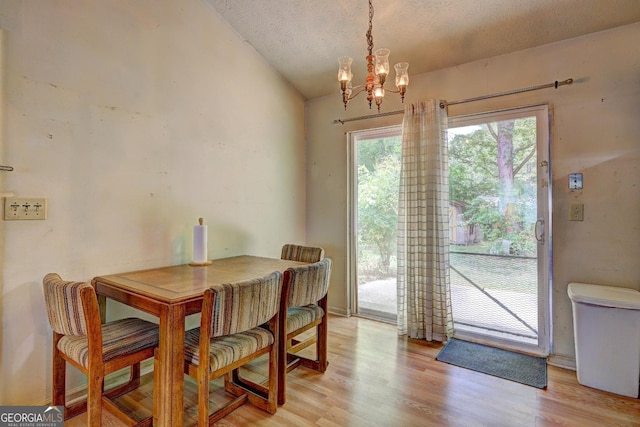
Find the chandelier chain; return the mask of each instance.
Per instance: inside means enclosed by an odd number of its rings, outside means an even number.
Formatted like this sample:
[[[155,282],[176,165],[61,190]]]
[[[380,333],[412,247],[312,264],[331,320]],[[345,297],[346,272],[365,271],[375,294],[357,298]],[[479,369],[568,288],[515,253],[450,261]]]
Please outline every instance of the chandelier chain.
[[[368,30],[366,34],[366,38],[368,45],[368,49],[369,55],[372,55],[373,49],[372,23],[374,12],[373,6],[371,0],[369,0],[369,26]]]

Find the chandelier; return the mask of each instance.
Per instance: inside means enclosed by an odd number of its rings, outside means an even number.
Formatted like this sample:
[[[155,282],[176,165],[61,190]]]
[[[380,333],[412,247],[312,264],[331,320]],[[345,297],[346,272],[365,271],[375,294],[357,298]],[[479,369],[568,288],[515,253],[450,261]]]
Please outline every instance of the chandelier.
[[[366,36],[368,47],[368,55],[366,56],[368,72],[364,84],[353,87],[351,83],[352,75],[351,66],[353,58],[344,56],[339,58],[338,80],[340,84],[344,106],[346,111],[348,102],[362,92],[366,91],[370,109],[374,100],[379,113],[380,108],[385,92],[399,93],[403,103],[407,87],[409,82],[408,69],[409,64],[406,62],[397,63],[394,67],[396,73],[395,82],[397,90],[392,90],[384,87],[389,71],[389,58],[390,50],[385,48],[377,49],[374,53],[373,48],[372,23],[374,11],[371,0],[369,0],[369,26]]]

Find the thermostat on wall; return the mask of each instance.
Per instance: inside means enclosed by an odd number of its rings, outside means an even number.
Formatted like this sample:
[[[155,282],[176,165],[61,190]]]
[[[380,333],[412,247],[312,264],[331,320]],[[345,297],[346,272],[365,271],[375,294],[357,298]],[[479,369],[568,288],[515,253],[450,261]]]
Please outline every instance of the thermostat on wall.
[[[583,188],[583,178],[582,173],[571,173],[573,174],[569,174],[569,189],[574,190],[578,190]]]

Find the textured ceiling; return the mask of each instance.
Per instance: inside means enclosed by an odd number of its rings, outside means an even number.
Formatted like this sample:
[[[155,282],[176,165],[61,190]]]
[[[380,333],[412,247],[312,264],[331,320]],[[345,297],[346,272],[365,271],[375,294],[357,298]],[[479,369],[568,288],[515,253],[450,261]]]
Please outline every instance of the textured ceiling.
[[[536,46],[640,21],[640,0],[374,0],[373,36],[375,48],[384,47],[391,49],[390,63],[410,62],[409,75],[413,75]],[[308,99],[338,92],[337,57],[353,56],[354,85],[361,83],[366,73],[367,44],[365,37],[368,26],[368,2],[363,0],[207,0],[241,37],[252,46]]]

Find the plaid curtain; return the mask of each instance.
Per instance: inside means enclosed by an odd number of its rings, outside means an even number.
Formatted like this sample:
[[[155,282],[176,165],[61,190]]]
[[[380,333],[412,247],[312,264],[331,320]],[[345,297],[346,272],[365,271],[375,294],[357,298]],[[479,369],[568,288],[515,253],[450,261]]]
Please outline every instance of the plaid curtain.
[[[406,105],[402,128],[402,161],[400,181],[398,215],[398,278],[398,333],[413,338],[440,341],[445,341],[453,332],[449,270],[449,191],[448,180],[447,111],[439,106],[439,99]]]

